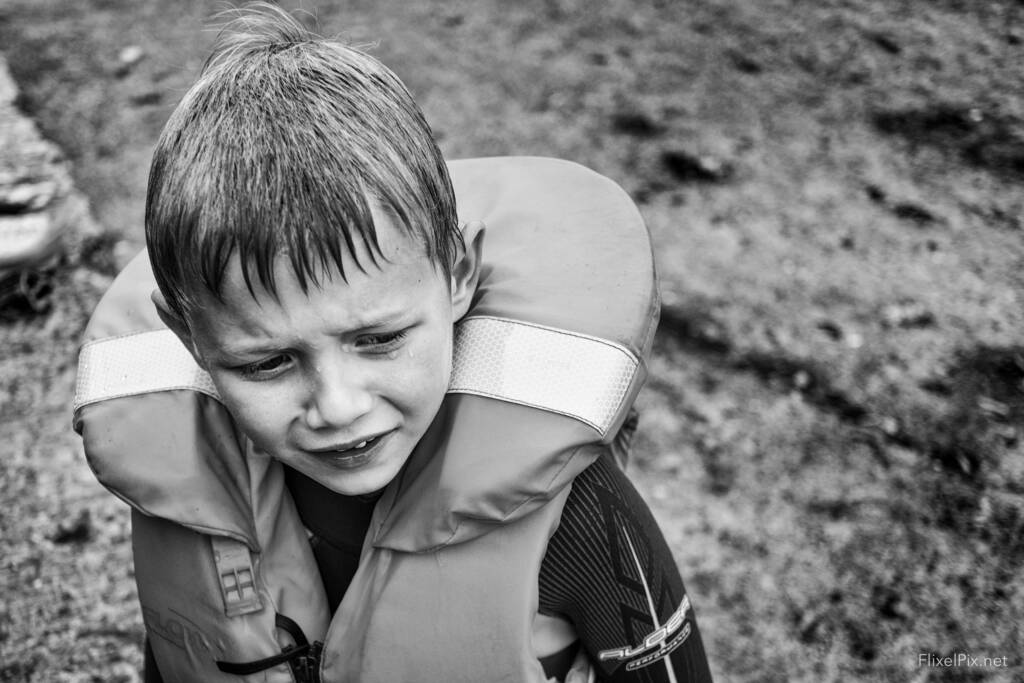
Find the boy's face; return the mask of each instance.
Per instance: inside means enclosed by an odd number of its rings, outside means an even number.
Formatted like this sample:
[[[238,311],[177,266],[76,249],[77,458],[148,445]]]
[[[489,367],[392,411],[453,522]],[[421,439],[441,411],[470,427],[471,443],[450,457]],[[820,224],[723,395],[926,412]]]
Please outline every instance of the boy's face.
[[[223,304],[210,295],[186,327],[171,325],[213,378],[223,402],[241,429],[258,448],[338,493],[352,495],[371,493],[385,487],[398,473],[438,411],[451,379],[453,324],[467,311],[476,285],[482,236],[481,225],[470,226],[466,232],[467,248],[453,270],[451,282],[427,259],[421,246],[381,214],[375,213],[378,240],[384,257],[374,266],[363,245],[356,244],[364,273],[346,253],[345,281],[338,275],[303,293],[285,258],[278,260],[275,268],[277,299],[257,285],[255,298],[247,289],[236,257],[226,273]]]

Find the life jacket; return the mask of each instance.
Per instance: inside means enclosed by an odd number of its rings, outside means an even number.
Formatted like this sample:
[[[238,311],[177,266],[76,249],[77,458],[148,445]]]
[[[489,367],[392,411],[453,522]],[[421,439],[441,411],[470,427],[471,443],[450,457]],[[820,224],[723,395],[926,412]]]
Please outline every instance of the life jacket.
[[[134,567],[146,631],[165,681],[314,681],[317,665],[321,681],[545,681],[534,645],[540,565],[575,476],[594,461],[619,430],[646,375],[646,362],[657,321],[658,301],[648,235],[636,207],[615,183],[578,165],[544,158],[492,158],[450,162],[460,220],[482,220],[486,226],[483,267],[471,310],[456,326],[452,382],[438,415],[400,473],[377,501],[356,574],[336,612],[328,615],[321,578],[279,464],[252,446],[219,402],[211,380],[159,320],[149,298],[156,285],[144,253],[129,264],[98,305],[87,328],[79,362],[74,421],[98,481],[132,506]]]

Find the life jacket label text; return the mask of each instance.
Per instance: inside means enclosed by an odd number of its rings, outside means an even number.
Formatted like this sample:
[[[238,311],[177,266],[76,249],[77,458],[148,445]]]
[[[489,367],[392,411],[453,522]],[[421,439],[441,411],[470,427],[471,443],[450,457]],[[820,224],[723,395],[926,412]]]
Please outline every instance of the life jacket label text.
[[[207,639],[197,625],[180,613],[168,607],[169,615],[164,615],[159,611],[150,607],[142,606],[143,620],[148,632],[161,638],[182,650],[193,652],[202,651],[211,652],[212,649]]]

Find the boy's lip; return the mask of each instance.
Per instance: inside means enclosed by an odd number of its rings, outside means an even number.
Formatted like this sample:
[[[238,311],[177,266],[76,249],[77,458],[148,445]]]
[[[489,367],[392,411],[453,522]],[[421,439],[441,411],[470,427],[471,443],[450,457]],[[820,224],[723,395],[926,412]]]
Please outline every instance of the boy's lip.
[[[326,460],[343,467],[358,467],[369,461],[378,453],[393,430],[348,442],[334,446],[306,451],[322,459]]]
[[[381,437],[390,431],[390,430],[369,435],[357,438],[343,443],[316,448],[304,449],[308,452],[321,454],[329,454],[342,452],[355,449],[362,444],[370,442]]]

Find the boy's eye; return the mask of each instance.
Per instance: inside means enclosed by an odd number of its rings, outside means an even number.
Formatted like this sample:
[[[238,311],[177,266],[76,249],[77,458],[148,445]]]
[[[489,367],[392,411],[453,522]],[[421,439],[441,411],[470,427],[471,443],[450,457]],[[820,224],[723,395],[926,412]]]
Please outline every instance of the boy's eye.
[[[361,349],[370,353],[377,354],[384,354],[392,351],[399,347],[407,335],[407,330],[402,330],[397,332],[362,335],[357,341],[357,346]]]
[[[290,362],[290,358],[285,355],[281,354],[239,367],[239,370],[244,378],[252,380],[262,380],[271,379],[281,372],[286,369]]]

